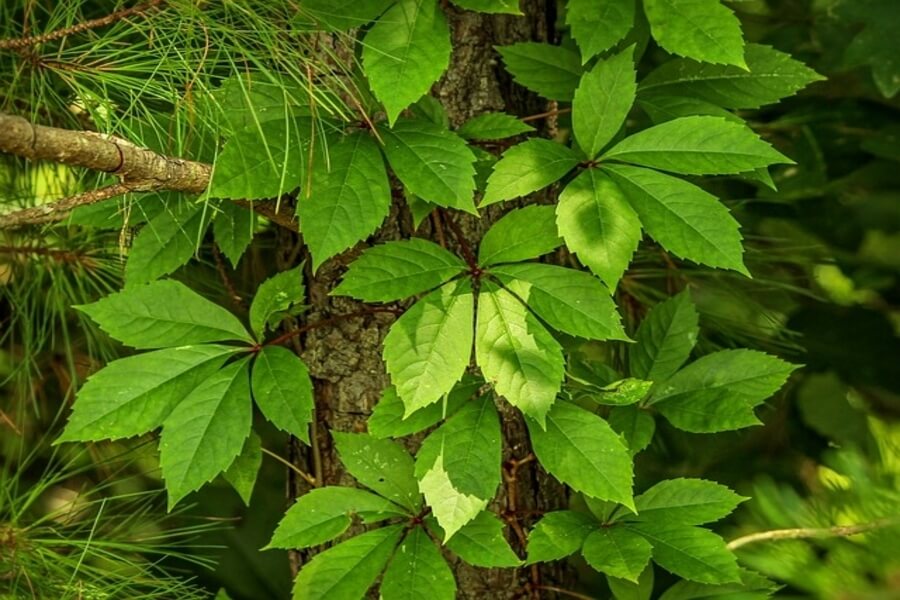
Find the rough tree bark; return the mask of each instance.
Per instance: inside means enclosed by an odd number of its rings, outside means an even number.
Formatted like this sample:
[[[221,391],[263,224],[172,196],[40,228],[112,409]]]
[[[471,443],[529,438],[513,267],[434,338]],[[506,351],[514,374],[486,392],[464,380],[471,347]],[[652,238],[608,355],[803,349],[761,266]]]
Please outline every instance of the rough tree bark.
[[[321,477],[320,485],[353,484],[336,456],[328,431],[365,431],[365,421],[389,381],[381,359],[381,343],[395,317],[387,312],[342,321],[333,327],[311,330],[302,341],[300,350],[314,378],[316,401],[316,430],[313,450],[296,443],[290,451],[298,466]],[[444,7],[451,25],[453,46],[450,69],[432,91],[444,105],[454,126],[486,111],[504,111],[521,115],[538,113],[547,109],[546,103],[516,87],[498,62],[495,46],[530,40],[545,41],[550,37],[555,16],[552,2],[545,0],[523,1],[525,17],[495,16],[462,11],[446,3]],[[524,549],[522,534],[542,511],[558,508],[566,502],[564,489],[536,467],[536,462],[531,460],[527,432],[520,414],[503,401],[499,403],[505,440],[504,460],[505,484],[492,508],[510,522],[510,541],[521,554]],[[477,569],[458,562],[454,566],[459,588],[457,597],[469,600],[553,597],[537,586],[562,580],[566,575],[553,566],[499,570]],[[363,245],[324,264],[316,274],[309,273],[309,322],[362,310],[365,306],[346,298],[328,296],[347,266],[362,251]],[[427,219],[416,232],[398,194],[389,219],[369,244],[413,235],[443,240],[452,248],[455,244],[448,232],[440,237]],[[455,216],[469,246],[475,247],[485,231],[503,210],[489,210],[479,219]],[[309,490],[306,482],[299,478],[291,484],[295,497]],[[296,552],[291,563],[296,570],[311,555]],[[281,232],[287,254],[294,245],[290,232]],[[410,449],[415,449],[420,440],[412,440]]]

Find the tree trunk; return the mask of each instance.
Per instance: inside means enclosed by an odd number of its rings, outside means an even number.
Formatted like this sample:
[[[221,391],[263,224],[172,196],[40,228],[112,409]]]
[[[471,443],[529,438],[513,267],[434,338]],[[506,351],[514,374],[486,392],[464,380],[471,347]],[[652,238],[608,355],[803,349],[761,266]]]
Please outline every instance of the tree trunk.
[[[374,313],[337,322],[334,326],[310,330],[298,348],[309,367],[315,383],[316,417],[313,449],[296,442],[291,450],[294,461],[324,485],[354,485],[353,479],[342,469],[328,431],[365,432],[366,420],[389,382],[381,357],[382,341],[395,317],[389,313]],[[555,2],[547,0],[528,0],[522,3],[525,16],[501,16],[462,11],[446,2],[444,8],[452,29],[453,51],[449,70],[432,91],[445,107],[454,126],[485,111],[505,111],[518,116],[546,111],[547,103],[515,85],[501,67],[494,46],[531,40],[547,42],[552,32]],[[498,400],[504,430],[504,484],[491,508],[510,523],[508,539],[520,555],[524,556],[524,533],[542,511],[558,508],[566,502],[564,489],[538,469],[530,456],[530,447],[523,417],[504,401]],[[551,567],[511,569],[479,569],[457,562],[452,564],[458,583],[459,599],[507,599],[540,596],[539,585],[558,583],[564,574]],[[326,263],[314,275],[308,272],[309,322],[364,310],[366,306],[350,299],[329,296],[347,266],[367,246],[361,245]],[[428,219],[415,231],[398,189],[390,217],[370,244],[417,235],[446,243],[451,250],[456,249],[450,236],[438,235]],[[503,211],[493,206],[478,219],[468,216],[453,215],[470,247],[475,247],[486,229]],[[290,493],[297,497],[308,490],[306,482],[298,478],[291,485]],[[282,232],[282,249],[295,247],[292,233]],[[291,563],[296,570],[309,555],[306,553],[294,553]],[[410,450],[415,450],[421,438],[409,441]]]

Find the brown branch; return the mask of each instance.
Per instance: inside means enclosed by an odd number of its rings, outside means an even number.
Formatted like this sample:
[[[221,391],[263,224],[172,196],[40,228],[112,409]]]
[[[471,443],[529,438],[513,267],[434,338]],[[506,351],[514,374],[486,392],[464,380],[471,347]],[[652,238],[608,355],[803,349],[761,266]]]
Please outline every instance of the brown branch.
[[[900,525],[900,517],[881,519],[873,522],[855,525],[826,527],[822,528],[796,528],[765,531],[751,534],[737,538],[729,542],[727,546],[731,551],[748,544],[765,541],[792,539],[802,539],[848,537],[887,527]]]
[[[132,16],[141,15],[161,5],[164,0],[149,0],[148,2],[129,8],[122,9],[102,17],[82,22],[69,27],[56,30],[42,34],[15,39],[0,39],[0,50],[16,50],[64,38],[68,36],[89,30],[106,26]]]
[[[561,114],[565,114],[571,112],[572,108],[566,107],[568,108],[556,109],[548,110],[548,111],[519,118],[520,121],[527,122],[537,120],[550,117],[555,117]]]
[[[88,131],[70,130],[33,124],[24,118],[0,113],[0,153],[6,153],[30,160],[45,160],[112,174],[121,178],[118,184],[70,197],[62,200],[0,216],[0,229],[13,229],[56,222],[65,218],[72,209],[130,192],[175,191],[196,194],[202,193],[208,186],[212,171],[210,164],[162,155],[117,137]],[[237,200],[239,204],[246,206],[280,226],[296,231],[298,227],[294,215],[277,210],[273,202]]]

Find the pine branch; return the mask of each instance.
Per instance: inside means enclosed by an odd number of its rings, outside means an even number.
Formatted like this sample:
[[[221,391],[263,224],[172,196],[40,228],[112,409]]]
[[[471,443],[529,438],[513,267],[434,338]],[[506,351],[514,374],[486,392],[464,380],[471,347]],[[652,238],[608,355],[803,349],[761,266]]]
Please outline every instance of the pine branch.
[[[0,216],[0,229],[16,229],[32,225],[41,225],[63,220],[74,208],[130,192],[175,191],[198,194],[207,189],[213,167],[206,163],[162,155],[117,137],[88,131],[69,130],[32,124],[24,118],[0,113],[0,152],[32,160],[45,160],[117,175],[121,179],[118,184],[63,199],[59,201],[10,213]],[[238,201],[280,225],[294,231],[298,230],[294,216],[277,211],[270,201]]]
[[[799,528],[783,529],[759,532],[736,538],[728,543],[728,549],[734,550],[748,544],[757,542],[790,539],[802,539],[848,537],[887,527],[900,525],[900,518],[887,518],[864,524],[818,528]]]

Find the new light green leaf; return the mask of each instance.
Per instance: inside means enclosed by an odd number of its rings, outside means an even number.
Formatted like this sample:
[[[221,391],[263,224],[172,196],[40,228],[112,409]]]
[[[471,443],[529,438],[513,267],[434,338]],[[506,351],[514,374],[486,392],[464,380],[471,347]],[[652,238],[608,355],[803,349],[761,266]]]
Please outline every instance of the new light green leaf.
[[[405,515],[405,511],[392,502],[365,490],[349,487],[328,486],[313,489],[299,497],[286,513],[279,523],[267,548],[298,549],[312,547],[331,541],[346,531],[356,517],[367,523]]]
[[[580,161],[577,155],[570,149],[559,143],[539,138],[532,138],[505,151],[489,176],[486,190],[480,206],[485,206],[498,202],[523,196],[539,190],[557,181],[578,165]]]
[[[702,357],[681,370],[655,389],[651,397],[652,405],[675,426],[686,431],[699,433],[731,430],[759,424],[753,410],[783,386],[790,374],[796,367],[778,358],[761,352],[744,349],[719,351]]]
[[[383,391],[381,399],[375,407],[367,422],[368,433],[378,438],[401,437],[421,431],[456,412],[461,406],[465,404],[483,383],[478,379],[464,377],[462,382],[458,383],[447,396],[445,401],[434,403],[416,411],[405,418],[405,407],[396,392],[395,386],[389,386]]]
[[[238,132],[227,141],[221,153],[217,156],[208,192],[209,197],[228,199],[253,199],[274,198],[299,187],[304,178],[305,168],[308,158],[310,134],[312,127],[310,119],[289,118],[285,120],[278,119],[255,123]]]
[[[491,396],[485,396],[479,399],[471,400],[424,440],[416,456],[416,476],[421,480],[432,468],[439,456],[443,456],[443,468],[453,487],[461,493],[489,501],[494,497],[501,482],[502,442],[500,419]]]
[[[366,25],[377,17],[393,4],[395,0],[305,0],[299,5],[300,11],[295,20],[298,25],[331,31],[345,31]]]
[[[400,524],[373,530],[354,537],[316,555],[302,567],[295,580],[293,588],[293,600],[361,600],[382,572],[393,554],[404,533],[404,526]]]
[[[712,481],[697,479],[679,478],[662,481],[635,498],[635,505],[638,511],[638,515],[628,518],[644,521],[656,521],[689,525],[698,525],[719,520],[730,514],[741,503],[748,499],[740,496],[725,486]]]
[[[370,86],[376,97],[385,107],[389,123],[393,124],[402,110],[423,96],[440,77],[448,66],[451,52],[450,33],[446,19],[436,0],[400,0],[379,18],[363,39],[362,64]]]
[[[778,163],[792,164],[792,161],[770,146],[746,126],[715,116],[700,115],[679,118],[656,125],[630,136],[621,141],[603,155],[604,160],[612,159],[643,166],[689,175],[737,174]]]
[[[346,469],[357,481],[381,495],[414,512],[418,511],[421,506],[418,484],[414,475],[414,462],[405,449],[393,441],[376,438],[367,434],[354,434],[333,432],[332,435],[340,458]]]
[[[465,139],[485,141],[503,139],[526,133],[534,132],[534,128],[511,114],[493,112],[484,114],[471,118],[457,129],[457,133]]]
[[[569,402],[560,401],[555,403],[546,418],[546,430],[533,426],[533,422],[529,422],[529,432],[534,452],[542,466],[552,475],[575,490],[597,499],[608,500],[633,508],[632,489],[632,467],[631,454],[622,440],[602,418]]]
[[[434,243],[420,238],[412,238],[404,241],[390,242],[369,248],[351,264],[340,285],[333,290],[331,294],[350,296],[366,302],[384,302],[403,299],[434,288],[466,270],[466,265],[460,258]]]
[[[149,282],[173,272],[186,263],[193,257],[208,226],[212,209],[201,204],[191,203],[174,203],[170,202],[162,212],[148,222],[140,231],[134,240],[130,249],[125,269],[125,279],[128,286]]]
[[[561,347],[524,305],[507,291],[489,282],[483,282],[478,300],[476,336],[476,360],[484,376],[493,386],[495,390],[512,404],[543,426],[546,414],[554,402],[564,377],[564,361]]]
[[[311,186],[298,201],[297,211],[304,242],[310,250],[314,271],[326,260],[338,254],[374,233],[388,215],[391,203],[391,192],[383,159],[375,141],[368,132],[356,132],[342,138],[339,142],[329,147],[328,161],[318,161],[313,165]]]
[[[581,61],[577,53],[557,45],[534,42],[522,42],[517,44],[495,47],[501,56],[507,70],[520,85],[550,100],[571,101],[582,73]]]
[[[227,469],[242,450],[244,443],[251,430],[252,413],[250,398],[249,359],[243,359],[225,367],[204,381],[176,406],[164,421],[160,444],[160,466],[169,498],[168,505],[170,509],[181,499]]]
[[[411,193],[439,206],[459,209],[474,214],[475,166],[475,155],[462,138],[445,128],[424,120],[401,120],[391,128],[380,127],[379,131],[384,142],[383,151],[393,171]]]
[[[254,400],[262,413],[275,427],[309,443],[309,425],[313,418],[314,400],[312,383],[305,363],[291,351],[281,346],[266,346],[257,354],[252,373],[252,389]]]
[[[698,62],[688,59],[678,59],[667,61],[643,79],[639,87],[639,94],[654,96],[658,95],[687,97],[708,102],[721,107],[736,109],[751,109],[776,102],[797,92],[812,83],[824,79],[820,75],[789,55],[764,45],[748,44],[745,50],[746,70],[739,67]]]
[[[653,559],[659,565],[674,574],[685,579],[702,583],[719,584],[740,581],[740,575],[734,555],[728,550],[722,538],[707,529],[662,521],[629,524],[628,527],[648,540],[653,547]]]
[[[528,564],[557,560],[568,557],[581,549],[584,541],[590,534],[598,528],[598,523],[587,515],[567,510],[546,513],[537,523],[529,535],[527,546]]]
[[[259,285],[253,299],[249,312],[249,320],[252,329],[259,339],[263,337],[267,329],[275,325],[273,318],[279,316],[294,305],[303,302],[305,294],[305,287],[303,277],[303,264],[295,268],[275,274]]]
[[[633,47],[629,47],[608,59],[598,61],[595,66],[582,77],[579,85],[575,92],[572,107],[572,123],[576,140],[589,158],[594,158],[611,141],[622,126],[634,102],[637,88],[636,73],[633,56]]]
[[[749,274],[743,263],[743,248],[738,224],[726,207],[712,195],[693,184],[678,178],[651,170],[628,166],[607,164],[603,168],[621,190],[638,215],[644,230],[667,250],[675,255],[707,266],[730,269],[745,274]]]
[[[655,306],[641,322],[635,337],[637,343],[629,349],[629,362],[632,375],[649,381],[662,382],[672,376],[688,359],[697,341],[699,333],[699,316],[691,299],[690,291],[687,289],[679,294]]]
[[[223,474],[224,477],[238,493],[245,505],[249,506],[259,469],[262,463],[262,457],[261,440],[255,432],[251,431],[245,442],[241,452]]]
[[[384,340],[383,355],[388,373],[405,407],[406,416],[437,401],[451,390],[464,373],[470,362],[473,339],[474,297],[470,279],[462,279],[437,289],[417,302],[392,324]]]
[[[86,314],[112,337],[131,347],[142,349],[185,346],[210,342],[235,340],[251,343],[252,338],[236,317],[223,308],[207,300],[183,284],[173,280],[160,280],[148,284],[127,288],[123,291],[112,294],[94,303],[74,307]]]
[[[501,280],[506,287],[524,301],[540,317],[552,327],[568,334],[588,339],[605,340],[610,339],[627,340],[616,306],[607,289],[600,280],[585,272],[542,263],[523,263],[505,265],[492,268],[490,272]]]
[[[671,53],[705,62],[728,64],[745,67],[744,54],[744,43],[740,22],[731,10],[721,4],[719,0],[645,0],[643,6],[654,38],[661,47]]]
[[[454,486],[447,472],[444,468],[444,453],[440,452],[430,469],[419,479],[419,488],[435,518],[444,532],[444,543],[448,542],[462,527],[474,519],[486,508],[488,501],[473,495],[463,493]]]
[[[213,230],[216,243],[233,267],[237,265],[253,238],[257,223],[256,213],[252,209],[241,206],[233,202],[221,202],[218,207],[218,212],[213,223]]]
[[[640,535],[630,530],[620,526],[600,528],[589,535],[583,542],[582,553],[588,564],[596,570],[611,576],[625,579],[637,583],[639,576],[650,561],[652,549],[651,544]]]
[[[568,248],[577,255],[580,261],[605,282],[610,289],[614,290],[626,269],[641,239],[641,222],[619,187],[603,172],[596,169],[587,169],[570,182],[560,195],[556,211],[556,222],[560,234],[564,239]]]
[[[488,511],[482,511],[475,518],[460,529],[445,545],[450,550],[465,562],[470,565],[488,568],[500,568],[521,566],[522,562],[511,548],[504,534],[507,525],[495,515]],[[430,526],[440,527],[433,521]],[[443,539],[443,530],[439,534]]]
[[[71,441],[96,441],[106,439],[119,439],[143,434],[159,427],[175,406],[218,369],[237,348],[218,345],[197,345],[159,350],[113,361],[89,377],[79,391],[66,427],[57,443]]]
[[[532,205],[510,211],[492,225],[482,239],[479,247],[478,260],[480,265],[485,266],[508,262],[517,262],[539,257],[553,251],[562,244],[553,222],[553,207],[546,205]]]
[[[594,0],[569,0],[566,4],[566,13],[565,22],[570,28],[571,34],[580,48],[582,63],[587,63],[592,57],[613,47],[626,36],[634,24],[635,10],[635,0],[604,0],[598,3]]]
[[[453,574],[438,548],[421,525],[412,529],[398,546],[382,580],[379,595],[386,600],[420,600],[427,598],[434,600],[454,600],[456,596],[456,584]]]
[[[522,14],[519,8],[519,0],[452,0],[454,4],[464,9],[486,13],[494,13],[520,15]]]

